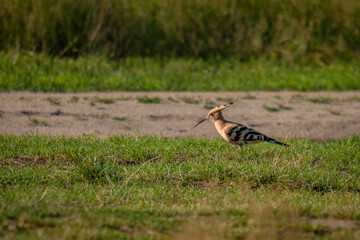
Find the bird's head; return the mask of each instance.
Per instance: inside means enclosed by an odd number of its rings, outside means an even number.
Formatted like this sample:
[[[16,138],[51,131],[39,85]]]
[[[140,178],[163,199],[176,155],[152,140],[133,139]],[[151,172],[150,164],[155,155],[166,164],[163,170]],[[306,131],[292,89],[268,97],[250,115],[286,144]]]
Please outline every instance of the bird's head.
[[[210,120],[214,122],[219,119],[221,119],[223,118],[222,114],[222,110],[223,110],[232,105],[233,103],[231,102],[229,103],[224,105],[218,106],[209,111],[209,112],[206,117],[197,123],[194,127],[194,128],[206,120]]]

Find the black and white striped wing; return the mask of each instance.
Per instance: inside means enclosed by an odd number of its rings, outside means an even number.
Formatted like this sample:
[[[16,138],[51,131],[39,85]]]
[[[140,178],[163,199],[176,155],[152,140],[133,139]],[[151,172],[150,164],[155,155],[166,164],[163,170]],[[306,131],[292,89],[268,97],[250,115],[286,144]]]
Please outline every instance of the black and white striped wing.
[[[261,141],[266,141],[266,136],[254,130],[249,128],[242,125],[237,125],[237,126],[230,128],[227,132],[226,130],[226,134],[230,140],[235,142],[242,143],[253,143]]]

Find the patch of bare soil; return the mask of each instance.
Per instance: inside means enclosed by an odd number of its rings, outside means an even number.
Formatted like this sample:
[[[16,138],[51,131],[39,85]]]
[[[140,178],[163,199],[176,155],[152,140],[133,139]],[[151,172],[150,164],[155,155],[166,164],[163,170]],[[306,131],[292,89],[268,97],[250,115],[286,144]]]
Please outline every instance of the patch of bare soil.
[[[42,93],[20,92],[0,93],[0,134],[26,135],[39,134],[74,136],[94,133],[100,136],[104,136],[121,134],[126,135],[155,135],[172,138],[194,136],[218,137],[215,127],[209,122],[203,123],[194,129],[193,127],[200,119],[204,118],[211,107],[233,101],[234,105],[224,111],[224,117],[229,120],[243,124],[269,136],[280,138],[293,137],[311,137],[315,139],[338,139],[344,136],[360,135],[360,91],[334,92],[296,92],[292,91],[270,92],[256,92],[104,92],[82,93]],[[161,98],[160,103],[151,103],[153,98]],[[140,102],[147,96],[146,103]]]
[[[0,166],[7,166],[11,165],[16,167],[37,166],[43,166],[49,163],[49,162],[53,162],[50,158],[43,156],[22,156],[18,157],[6,157],[0,162]],[[58,161],[55,163],[67,166],[71,165],[71,160],[61,155],[57,156]]]
[[[321,226],[325,226],[332,230],[341,229],[354,229],[358,227],[359,223],[359,221],[353,220],[344,219],[324,218],[320,218],[316,219],[310,219],[309,224],[314,227]]]
[[[19,157],[15,157],[5,158],[3,162],[0,163],[2,166],[6,166],[11,164],[19,167],[22,166],[39,166],[44,165],[47,163],[47,159],[44,157],[38,156],[40,157],[34,157],[23,156]]]

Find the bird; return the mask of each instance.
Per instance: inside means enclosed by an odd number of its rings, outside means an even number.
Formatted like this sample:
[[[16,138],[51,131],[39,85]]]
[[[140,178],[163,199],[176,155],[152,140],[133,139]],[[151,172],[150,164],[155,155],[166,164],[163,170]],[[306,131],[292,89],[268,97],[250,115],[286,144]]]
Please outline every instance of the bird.
[[[278,141],[252,129],[245,126],[239,123],[229,121],[225,120],[221,111],[227,108],[233,104],[232,102],[224,105],[218,106],[210,110],[206,117],[197,123],[194,128],[206,120],[210,120],[215,123],[215,126],[218,132],[223,138],[226,141],[234,145],[240,147],[241,150],[244,145],[253,144],[263,142],[267,142],[284,146],[288,147],[289,145]]]

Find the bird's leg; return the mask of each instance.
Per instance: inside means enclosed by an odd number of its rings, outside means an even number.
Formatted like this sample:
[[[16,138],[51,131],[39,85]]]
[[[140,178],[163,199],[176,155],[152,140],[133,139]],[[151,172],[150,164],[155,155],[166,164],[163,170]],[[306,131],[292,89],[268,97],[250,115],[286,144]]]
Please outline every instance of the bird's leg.
[[[241,150],[243,149],[241,148],[249,143],[247,142],[241,142],[237,145],[240,149]]]

